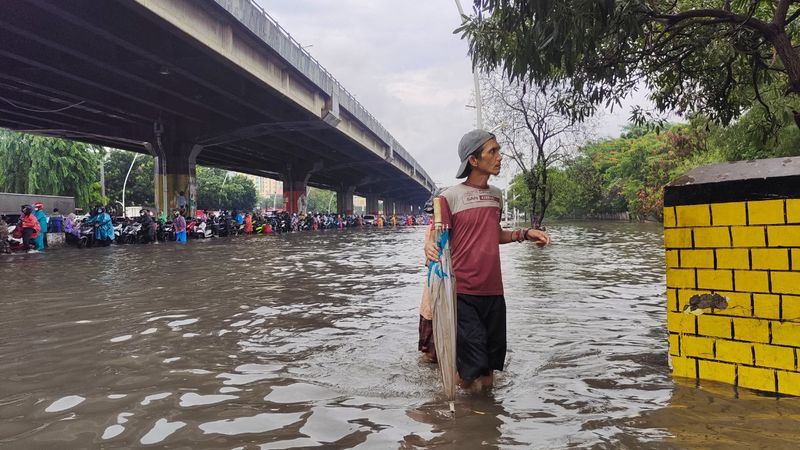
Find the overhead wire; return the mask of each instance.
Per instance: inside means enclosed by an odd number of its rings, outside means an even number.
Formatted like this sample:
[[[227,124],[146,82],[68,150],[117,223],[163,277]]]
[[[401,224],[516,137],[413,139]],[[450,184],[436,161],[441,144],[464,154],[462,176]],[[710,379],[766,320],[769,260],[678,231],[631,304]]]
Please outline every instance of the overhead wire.
[[[51,110],[44,110],[28,108],[19,105],[10,100],[0,96],[0,99],[12,106],[19,109],[31,112],[40,113],[55,113],[64,111],[71,108],[76,107],[86,102],[83,100],[74,104],[68,105],[62,108]]]

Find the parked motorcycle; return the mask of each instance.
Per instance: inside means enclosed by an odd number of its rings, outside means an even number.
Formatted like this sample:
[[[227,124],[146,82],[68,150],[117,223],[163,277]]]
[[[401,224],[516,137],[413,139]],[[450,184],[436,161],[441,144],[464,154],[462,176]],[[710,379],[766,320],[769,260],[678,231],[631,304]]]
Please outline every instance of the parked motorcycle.
[[[8,228],[8,240],[9,248],[11,252],[25,251],[29,250],[23,248],[23,241],[22,237],[21,232],[13,232],[17,229],[17,225],[9,225]]]
[[[142,224],[138,222],[131,222],[125,226],[117,240],[118,243],[125,244],[131,244],[138,243],[143,241],[142,230]]]
[[[197,238],[205,239],[214,237],[213,232],[204,220],[200,220],[198,224],[194,226],[192,233],[192,237]]]

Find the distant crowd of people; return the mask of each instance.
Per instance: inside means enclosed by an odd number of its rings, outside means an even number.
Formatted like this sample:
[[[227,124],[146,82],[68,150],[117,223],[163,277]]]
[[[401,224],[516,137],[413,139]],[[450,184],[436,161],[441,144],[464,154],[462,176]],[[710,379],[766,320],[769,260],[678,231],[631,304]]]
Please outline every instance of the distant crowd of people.
[[[47,246],[47,233],[64,233],[66,243],[79,247],[104,246],[114,243],[152,243],[160,241],[175,241],[183,244],[190,238],[222,237],[243,234],[265,234],[361,227],[372,227],[427,225],[430,218],[425,214],[342,214],[315,212],[298,214],[279,210],[246,212],[221,210],[217,211],[198,210],[194,218],[189,215],[185,203],[168,215],[164,210],[157,216],[150,209],[141,209],[138,217],[132,218],[115,216],[113,208],[100,206],[91,209],[88,214],[79,215],[78,211],[62,216],[57,207],[49,217],[45,212],[43,203],[38,202],[33,205],[22,205],[19,219],[10,223],[6,217],[0,217],[0,254],[12,251],[43,251]]]

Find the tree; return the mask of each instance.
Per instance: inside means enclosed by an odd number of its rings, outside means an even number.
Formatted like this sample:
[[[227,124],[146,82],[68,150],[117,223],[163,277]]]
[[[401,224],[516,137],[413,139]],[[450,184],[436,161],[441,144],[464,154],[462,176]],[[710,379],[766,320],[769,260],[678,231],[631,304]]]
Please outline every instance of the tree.
[[[154,158],[148,155],[138,154],[132,152],[120,150],[110,150],[104,162],[105,169],[106,191],[110,203],[122,202],[122,190],[125,178],[129,169],[131,170],[125,188],[125,206],[138,205],[154,205]],[[132,168],[131,163],[137,158]]]
[[[553,165],[562,160],[575,143],[585,140],[584,127],[560,111],[558,105],[561,100],[562,93],[559,87],[529,89],[526,85],[517,81],[512,81],[498,74],[491,74],[483,78],[483,93],[488,129],[497,128],[501,143],[504,147],[504,154],[513,161],[519,170],[528,192],[530,202],[527,208],[530,213],[530,219],[532,227],[539,227],[542,223],[549,205],[553,198],[553,184],[548,177]]]
[[[210,209],[214,210],[223,209],[250,211],[255,206],[257,194],[253,181],[243,175],[230,172],[222,169],[202,167],[197,166],[197,186],[198,200],[197,205],[198,209]]]
[[[307,191],[308,205],[307,210],[310,212],[328,212],[337,211],[337,203],[336,192],[328,190],[320,189],[309,187]]]
[[[0,190],[8,192],[51,195],[73,196],[77,206],[86,209],[92,205],[106,203],[100,194],[99,180],[99,161],[105,151],[100,147],[66,140],[0,130]]]
[[[488,71],[499,69],[512,79],[541,86],[569,83],[572,92],[562,99],[561,107],[576,118],[591,116],[598,105],[615,105],[643,81],[651,91],[651,98],[658,110],[685,113],[702,111],[715,121],[727,125],[756,102],[769,109],[762,96],[762,89],[769,86],[794,100],[800,91],[800,54],[797,49],[800,8],[793,0],[550,0],[528,1],[504,0],[474,0],[477,14],[464,18],[464,24],[455,31],[468,40],[474,65]],[[800,128],[800,108],[795,101],[784,106]],[[642,122],[647,115],[640,109],[635,111],[634,118]]]
[[[640,220],[651,218],[660,219],[663,211],[663,188],[670,181],[696,167],[723,160],[721,152],[710,145],[712,131],[708,130],[702,121],[694,121],[687,124],[672,125],[659,134],[641,127],[627,127],[618,138],[605,139],[582,146],[578,151],[576,157],[566,163],[563,168],[553,174],[559,185],[553,204],[555,213],[571,217],[589,217],[626,212]]]

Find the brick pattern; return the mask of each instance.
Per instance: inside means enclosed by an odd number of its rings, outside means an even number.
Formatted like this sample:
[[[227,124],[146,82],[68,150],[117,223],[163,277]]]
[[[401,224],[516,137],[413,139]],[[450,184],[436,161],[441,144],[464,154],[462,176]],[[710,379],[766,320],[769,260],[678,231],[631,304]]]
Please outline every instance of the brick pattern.
[[[800,396],[800,239],[800,199],[789,199],[674,206],[664,208],[665,244],[667,271],[667,326],[669,333],[669,351],[674,376],[715,380],[761,391]],[[728,308],[695,316],[683,312],[691,296],[704,293],[717,293],[729,298]]]

